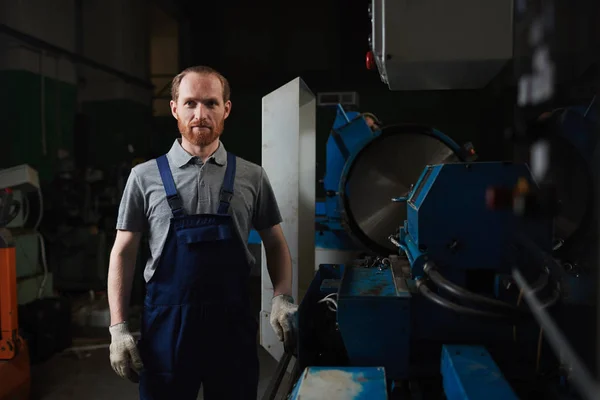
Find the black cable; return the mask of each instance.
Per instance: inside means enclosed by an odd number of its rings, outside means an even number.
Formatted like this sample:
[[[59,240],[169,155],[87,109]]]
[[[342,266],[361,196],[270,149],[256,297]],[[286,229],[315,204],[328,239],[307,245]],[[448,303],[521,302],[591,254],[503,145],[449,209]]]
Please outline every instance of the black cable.
[[[460,305],[454,303],[436,294],[420,279],[417,283],[417,288],[422,295],[429,300],[445,308],[460,314],[468,315],[470,316],[497,319],[508,319],[510,315],[496,313],[474,309]]]
[[[514,305],[471,292],[457,285],[443,277],[432,262],[427,262],[424,266],[424,271],[435,285],[436,285],[450,294],[462,300],[505,309],[517,313],[525,313],[526,311],[521,309]]]

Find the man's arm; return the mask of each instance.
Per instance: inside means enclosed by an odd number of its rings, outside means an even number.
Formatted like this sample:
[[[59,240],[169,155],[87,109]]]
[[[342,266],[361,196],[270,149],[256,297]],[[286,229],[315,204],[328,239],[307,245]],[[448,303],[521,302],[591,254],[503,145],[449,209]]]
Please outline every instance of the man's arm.
[[[282,219],[275,195],[268,179],[266,172],[261,168],[252,224],[259,234],[264,245],[267,262],[267,269],[273,285],[274,291],[274,296],[285,295],[292,296],[292,268],[290,252],[280,224]]]
[[[278,223],[277,225],[259,231],[259,234],[264,244],[267,262],[267,269],[274,288],[274,296],[285,295],[292,296],[292,269],[291,258],[288,246],[282,231],[281,227]]]
[[[111,320],[111,325],[115,325],[127,320],[129,303],[138,250],[140,241],[142,234],[139,232],[134,232],[118,230],[113,248],[111,252],[108,275],[107,289]]]

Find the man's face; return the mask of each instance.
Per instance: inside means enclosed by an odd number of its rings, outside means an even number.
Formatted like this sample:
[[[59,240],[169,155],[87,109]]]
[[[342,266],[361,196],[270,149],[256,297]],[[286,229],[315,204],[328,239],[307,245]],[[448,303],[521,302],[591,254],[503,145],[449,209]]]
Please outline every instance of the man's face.
[[[171,101],[170,103],[173,116],[177,119],[179,130],[185,140],[196,146],[207,146],[219,138],[223,131],[225,119],[230,115],[231,101],[223,102],[223,86],[217,76],[210,74],[189,73],[182,80],[179,87],[179,94],[177,102]]]

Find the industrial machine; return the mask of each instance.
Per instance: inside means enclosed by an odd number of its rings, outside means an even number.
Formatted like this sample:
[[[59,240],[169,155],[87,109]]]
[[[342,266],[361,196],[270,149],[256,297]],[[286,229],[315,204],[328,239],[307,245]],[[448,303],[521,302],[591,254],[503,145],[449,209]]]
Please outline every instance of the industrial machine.
[[[370,160],[378,155],[364,148],[381,134],[381,128],[372,129],[366,119],[376,117],[372,114],[346,110],[338,103],[335,118],[326,145],[326,173],[321,181],[326,195],[325,200],[316,202],[315,248],[315,265],[349,262],[366,251],[387,249],[392,249],[390,242],[376,234],[376,244],[372,242],[365,231],[374,228],[365,226],[367,217],[374,211],[387,204],[374,204],[372,198],[368,201],[360,195],[347,196],[348,192],[354,190],[350,187],[359,187],[371,179],[372,175],[353,176],[351,186],[346,186],[352,168],[370,167]],[[432,154],[411,155],[422,158],[416,160],[418,166],[448,160],[475,160],[477,156],[470,142],[461,147],[441,132],[427,127],[417,127],[412,124],[402,127],[397,127],[397,132],[390,135],[388,130],[387,144],[396,146],[396,140],[390,136],[406,138],[410,136],[413,140],[422,141],[432,148]],[[408,171],[404,171],[401,179],[403,183],[403,193],[408,193],[410,182],[414,183],[420,172],[418,167]],[[393,218],[401,218],[404,212],[402,208],[397,206]],[[450,150],[449,154],[436,147],[438,140]],[[358,212],[358,222],[354,227],[347,224],[354,224],[354,212]],[[390,228],[381,225],[382,221],[378,221],[378,229],[384,231]],[[394,152],[397,147],[391,147],[388,151]],[[360,205],[368,208],[360,210]]]
[[[523,218],[515,211],[514,194],[534,189],[536,185],[527,164],[514,162],[474,162],[476,155],[471,145],[461,147],[440,132],[424,126],[398,125],[384,128],[362,142],[345,162],[338,188],[339,199],[329,205],[339,213],[346,230],[367,249],[367,254],[350,263],[321,265],[300,306],[297,370],[302,371],[291,395],[292,399],[309,398],[354,398],[382,399],[414,395],[419,390],[428,398],[468,399],[475,398],[554,398],[561,374],[561,360],[545,347],[541,330],[523,300],[511,273],[517,266],[542,300],[543,307],[558,316],[578,313],[580,301],[564,299],[566,288],[575,294],[583,283],[564,270],[555,271],[538,258],[571,246],[570,237],[563,229],[554,230],[555,220],[550,213],[532,218]],[[563,118],[559,137],[575,146],[591,131],[575,128]],[[557,226],[571,226],[573,232],[586,225],[568,210],[559,214]],[[564,198],[571,193],[567,190],[559,194]]]
[[[596,318],[594,286],[598,278],[597,242],[598,238],[598,126],[593,97],[590,104],[566,108],[553,102],[557,83],[576,79],[563,74],[576,72],[571,39],[564,53],[564,69],[560,68],[557,33],[567,34],[567,24],[558,24],[566,14],[555,1],[488,2],[427,0],[418,2],[372,0],[369,10],[372,26],[366,67],[377,71],[390,90],[483,89],[514,56],[518,96],[512,133],[524,152],[510,161],[476,162],[471,146],[460,147],[435,129],[411,125],[388,126],[347,151],[339,181],[328,187],[333,193],[327,207],[339,214],[342,227],[368,251],[351,262],[321,264],[298,309],[299,334],[289,399],[542,399],[600,399],[600,386],[588,372],[596,363],[595,332],[588,322]],[[331,140],[344,149],[334,131]]]
[[[16,249],[10,233],[5,227],[17,215],[18,209],[12,199],[12,190],[0,189],[0,378],[2,383],[0,387],[0,399],[22,400],[29,399],[30,387],[30,363],[27,343],[19,336],[16,267]]]
[[[570,394],[571,369],[567,361],[549,349],[543,334],[512,274],[516,268],[530,284],[545,309],[565,326],[593,318],[593,290],[590,269],[582,248],[593,237],[595,216],[592,205],[596,190],[593,179],[594,130],[597,125],[596,113],[587,106],[558,109],[541,119],[538,129],[550,132],[555,163],[549,170],[563,208],[552,211],[552,202],[540,203],[537,184],[528,165],[522,162],[476,162],[477,155],[471,143],[461,146],[436,129],[418,125],[392,125],[371,133],[358,113],[348,114],[340,107],[328,143],[327,173],[324,183],[328,196],[323,214],[329,225],[328,235],[344,238],[363,253],[348,262],[322,263],[299,307],[299,335],[290,398],[384,399],[417,397],[458,399],[495,398],[560,398]],[[593,331],[580,332],[572,328],[579,354],[584,354],[593,340]],[[290,355],[284,355],[282,363],[290,362]]]

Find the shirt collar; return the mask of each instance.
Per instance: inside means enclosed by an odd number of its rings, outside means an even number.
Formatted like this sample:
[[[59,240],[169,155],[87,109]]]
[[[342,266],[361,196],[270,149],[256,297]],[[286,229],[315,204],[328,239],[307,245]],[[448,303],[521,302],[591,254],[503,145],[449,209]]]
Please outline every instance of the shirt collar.
[[[181,139],[177,138],[174,142],[171,148],[168,153],[170,161],[179,168],[181,168],[188,164],[190,161],[196,158],[195,156],[189,154],[181,145]],[[211,161],[220,166],[226,165],[227,153],[222,142],[219,140],[219,145],[217,149],[209,158],[206,162],[211,162]]]

